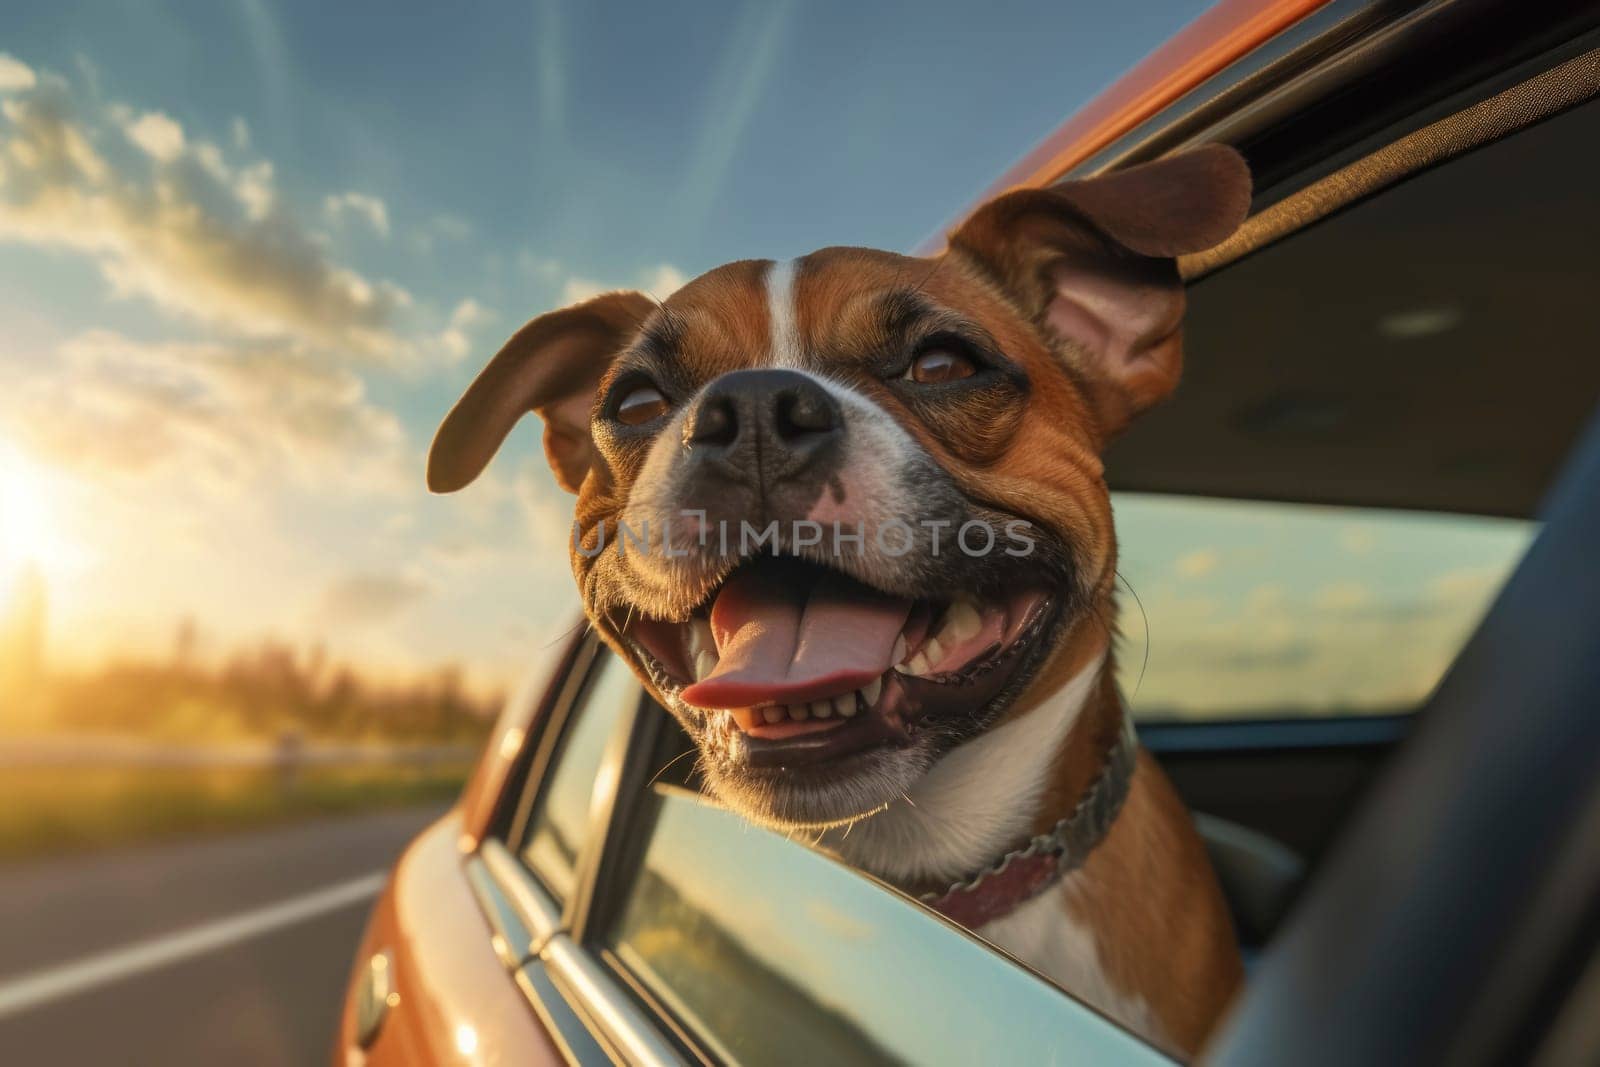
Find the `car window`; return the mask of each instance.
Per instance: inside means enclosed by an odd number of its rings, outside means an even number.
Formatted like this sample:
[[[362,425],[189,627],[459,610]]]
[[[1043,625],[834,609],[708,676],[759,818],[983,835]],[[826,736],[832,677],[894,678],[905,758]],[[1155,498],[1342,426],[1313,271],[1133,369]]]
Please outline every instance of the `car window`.
[[[1595,231],[1594,163],[1600,159],[1600,103],[1590,102],[1405,180],[1193,283],[1188,300],[1183,381],[1175,397],[1146,416],[1108,453],[1107,476],[1113,488],[1123,578],[1121,682],[1144,718],[1328,715],[1410,711],[1432,690],[1533,538],[1539,501],[1600,397],[1600,318],[1587,312],[1594,288],[1593,250],[1575,234]]]
[[[1030,972],[876,882],[683,790],[657,787],[646,796],[648,833],[642,857],[622,891],[622,904],[601,940],[619,967],[714,1060],[747,1064],[979,1063],[991,1061],[1000,1048],[1013,1063],[1168,1063],[1159,1053]]]
[[[1147,720],[1405,713],[1429,695],[1486,611],[1535,534],[1537,524],[1516,519],[1119,493],[1113,500],[1123,581],[1119,681],[1136,715]]]
[[[595,784],[604,750],[620,715],[640,700],[640,688],[628,669],[612,655],[600,654],[587,682],[567,716],[558,744],[544,777],[522,852],[524,859],[556,899],[565,900],[572,892],[577,855],[588,830]]]

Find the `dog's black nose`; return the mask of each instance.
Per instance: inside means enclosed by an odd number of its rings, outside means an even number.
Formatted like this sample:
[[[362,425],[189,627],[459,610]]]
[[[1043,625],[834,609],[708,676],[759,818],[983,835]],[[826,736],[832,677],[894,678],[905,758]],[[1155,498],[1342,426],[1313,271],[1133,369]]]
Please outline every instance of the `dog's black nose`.
[[[760,369],[730,372],[714,380],[702,393],[687,416],[684,428],[685,444],[702,458],[755,475],[768,483],[793,476],[830,451],[842,431],[843,419],[839,405],[822,384],[807,375],[790,370]]]

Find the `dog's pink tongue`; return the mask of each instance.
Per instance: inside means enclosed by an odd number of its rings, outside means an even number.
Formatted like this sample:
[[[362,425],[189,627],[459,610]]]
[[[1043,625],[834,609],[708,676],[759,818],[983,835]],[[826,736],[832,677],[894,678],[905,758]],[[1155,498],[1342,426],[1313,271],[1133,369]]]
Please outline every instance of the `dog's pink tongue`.
[[[703,679],[681,691],[684,701],[699,707],[729,708],[808,701],[863,687],[889,669],[894,645],[912,605],[910,601],[886,596],[839,575],[827,574],[807,587],[784,572],[755,567],[736,572],[722,588],[711,608],[710,624],[720,658],[716,668]]]

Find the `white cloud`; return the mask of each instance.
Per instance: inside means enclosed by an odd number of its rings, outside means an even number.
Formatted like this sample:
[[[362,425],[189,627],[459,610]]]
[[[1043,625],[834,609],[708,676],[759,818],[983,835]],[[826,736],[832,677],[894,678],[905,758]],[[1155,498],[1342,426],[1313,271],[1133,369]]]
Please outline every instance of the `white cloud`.
[[[563,286],[560,300],[563,305],[578,303],[616,288],[591,279],[576,277],[568,279]]]
[[[30,89],[37,85],[37,76],[32,68],[6,53],[0,53],[0,92],[11,92]]]
[[[410,303],[409,294],[392,283],[368,279],[331,259],[318,237],[299,222],[276,194],[270,162],[230,165],[216,144],[189,141],[173,120],[152,111],[136,119],[121,105],[81,107],[53,80],[0,102],[7,123],[0,126],[0,240],[74,250],[94,259],[118,296],[148,299],[164,310],[248,336],[320,345],[346,358],[396,362],[408,351],[395,332],[395,320]]]
[[[549,469],[542,459],[528,458],[520,464],[514,476],[513,489],[522,514],[523,528],[530,543],[526,558],[533,560],[535,564],[558,572],[566,570],[570,565],[571,532],[574,516],[572,497],[557,487]]]
[[[683,271],[670,264],[662,264],[647,273],[645,281],[641,287],[644,292],[659,299],[664,299],[680,288],[689,280]]]
[[[234,193],[245,210],[246,216],[253,221],[263,220],[272,212],[276,199],[273,168],[271,162],[261,161],[239,169],[231,176]]]
[[[384,201],[377,197],[352,191],[338,195],[325,197],[324,212],[334,221],[339,222],[351,215],[361,218],[378,236],[389,237],[390,225],[388,210]]]
[[[1200,578],[1214,572],[1221,563],[1221,554],[1213,549],[1199,549],[1178,557],[1173,566],[1179,575],[1186,578]]]
[[[255,491],[288,483],[319,486],[350,485],[380,491],[408,488],[416,483],[403,429],[394,414],[372,403],[359,376],[319,360],[303,350],[273,342],[145,344],[108,331],[96,330],[77,336],[62,347],[49,373],[30,372],[5,383],[0,403],[0,422],[35,454],[58,465],[112,479],[166,473],[228,489],[247,484]]]
[[[637,289],[657,299],[665,299],[688,281],[686,273],[671,264],[661,264],[639,274],[633,285],[612,285],[582,277],[570,277],[563,285],[561,299],[563,305],[576,303],[612,290],[632,288]]]
[[[235,149],[239,151],[245,151],[249,149],[252,142],[250,129],[248,124],[244,118],[235,116],[231,121],[230,128],[231,139]]]
[[[475,300],[468,298],[459,302],[453,310],[446,326],[439,336],[439,343],[449,363],[457,363],[470,354],[473,344],[472,332],[494,316]]]
[[[162,112],[146,112],[137,119],[126,124],[124,128],[130,140],[155,159],[164,163],[170,163],[183,153],[185,146],[185,134],[180,124]]]

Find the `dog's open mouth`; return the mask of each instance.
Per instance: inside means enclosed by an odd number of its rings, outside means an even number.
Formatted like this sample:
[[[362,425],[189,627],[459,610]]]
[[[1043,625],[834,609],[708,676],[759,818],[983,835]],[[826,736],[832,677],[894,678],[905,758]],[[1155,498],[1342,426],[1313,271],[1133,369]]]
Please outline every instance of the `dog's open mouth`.
[[[834,570],[813,563],[767,557],[746,562],[733,571],[686,623],[636,619],[621,629],[658,688],[677,697],[742,738],[747,757],[754,766],[824,761],[879,744],[908,741],[914,729],[934,716],[981,710],[1000,692],[1050,623],[1053,599],[1040,587],[984,592],[953,591],[940,597],[910,598],[886,594]]]

